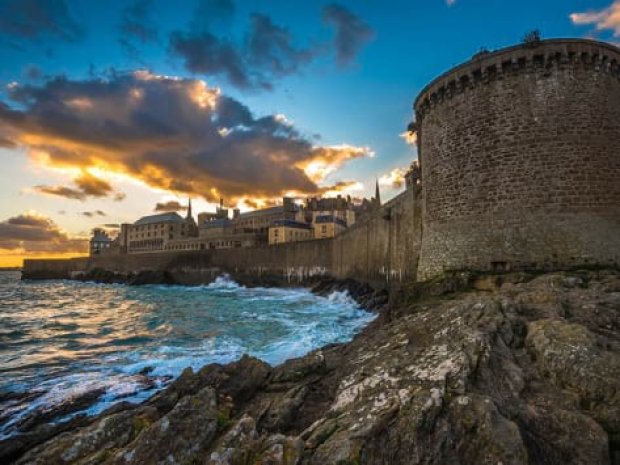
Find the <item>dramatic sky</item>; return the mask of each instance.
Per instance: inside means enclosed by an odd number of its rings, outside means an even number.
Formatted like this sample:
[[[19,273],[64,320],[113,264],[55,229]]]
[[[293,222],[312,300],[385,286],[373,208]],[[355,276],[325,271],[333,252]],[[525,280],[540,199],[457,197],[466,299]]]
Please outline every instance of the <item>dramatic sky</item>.
[[[196,211],[211,209],[221,196],[228,205],[248,209],[271,204],[284,195],[371,195],[379,177],[384,200],[398,192],[404,171],[417,154],[401,135],[412,117],[411,102],[427,82],[440,73],[465,60],[483,47],[491,50],[517,43],[528,30],[539,29],[544,37],[589,37],[620,44],[620,0],[447,0],[344,0],[333,2],[318,0],[105,0],[0,0],[0,266],[19,265],[23,257],[68,256],[85,252],[85,238],[94,226],[110,227],[156,211],[180,210],[191,195]]]

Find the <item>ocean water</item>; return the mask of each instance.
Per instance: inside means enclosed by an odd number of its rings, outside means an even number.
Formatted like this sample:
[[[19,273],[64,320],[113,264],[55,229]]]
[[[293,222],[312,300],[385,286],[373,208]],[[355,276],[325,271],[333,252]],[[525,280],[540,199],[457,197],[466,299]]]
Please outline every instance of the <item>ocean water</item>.
[[[317,296],[305,289],[245,288],[222,276],[210,285],[193,287],[152,285],[135,287],[66,281],[21,282],[19,272],[0,272],[0,439],[10,436],[35,412],[49,414],[52,422],[65,421],[76,413],[62,412],[59,408],[87,393],[93,393],[95,399],[85,405],[81,412],[96,414],[120,401],[140,402],[148,398],[176,377],[187,367],[199,368],[209,363],[229,363],[248,353],[273,365],[330,343],[347,341],[373,319],[374,315],[359,308],[346,293],[335,292],[327,297]]]

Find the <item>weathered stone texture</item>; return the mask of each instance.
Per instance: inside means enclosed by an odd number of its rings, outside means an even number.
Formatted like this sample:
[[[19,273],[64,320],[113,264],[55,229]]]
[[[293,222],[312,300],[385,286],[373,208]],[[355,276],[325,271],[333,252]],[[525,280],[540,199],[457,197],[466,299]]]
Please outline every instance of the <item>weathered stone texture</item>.
[[[620,264],[620,49],[604,44],[590,41],[544,41],[536,47],[520,46],[482,56],[445,74],[424,90],[416,102],[416,109],[424,195],[423,236],[417,277],[425,279],[447,270],[463,269],[490,270],[496,269],[559,268],[581,265],[607,265]]]

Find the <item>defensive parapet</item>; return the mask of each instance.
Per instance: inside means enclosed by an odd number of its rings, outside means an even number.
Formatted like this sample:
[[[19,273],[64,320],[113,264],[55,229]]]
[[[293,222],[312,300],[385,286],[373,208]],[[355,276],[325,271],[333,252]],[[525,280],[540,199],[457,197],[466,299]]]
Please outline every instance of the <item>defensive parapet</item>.
[[[420,93],[414,104],[423,190],[423,235],[418,271],[418,279],[426,279],[447,270],[490,270],[563,268],[586,265],[618,265],[620,259],[620,48],[590,40],[548,40],[476,55],[472,60],[438,77]]]

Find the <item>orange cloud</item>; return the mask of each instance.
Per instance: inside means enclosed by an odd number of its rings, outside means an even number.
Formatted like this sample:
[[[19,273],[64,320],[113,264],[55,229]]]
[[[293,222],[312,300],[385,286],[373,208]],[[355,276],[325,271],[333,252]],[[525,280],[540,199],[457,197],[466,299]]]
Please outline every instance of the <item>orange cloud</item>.
[[[173,212],[184,211],[188,209],[188,205],[182,205],[180,202],[173,200],[165,202],[158,202],[155,207],[153,211],[160,212]]]
[[[399,189],[403,187],[405,183],[405,177],[404,177],[408,170],[408,168],[396,168],[386,174],[382,175],[379,179],[379,185],[389,187],[395,189]]]
[[[408,145],[416,146],[417,144],[417,133],[414,131],[409,131],[409,130],[404,132],[399,135]]]
[[[90,196],[119,195],[108,181],[88,173],[97,171],[128,176],[152,187],[177,194],[200,196],[212,202],[224,196],[230,205],[249,197],[276,199],[289,191],[315,195],[321,190],[326,177],[351,160],[373,155],[369,148],[348,145],[315,146],[281,114],[255,117],[245,105],[198,80],[161,76],[145,71],[126,74],[116,74],[105,80],[72,81],[58,77],[40,86],[16,85],[7,90],[11,99],[19,104],[18,110],[0,102],[0,123],[3,139],[26,148],[32,157],[45,166],[81,171],[81,175],[73,181],[75,186],[36,186],[36,191],[82,200]]]
[[[88,240],[84,238],[71,236],[63,230],[51,219],[35,212],[28,212],[23,214],[12,217],[0,222],[0,266],[20,266],[22,258],[37,257],[57,257],[78,256],[86,254],[88,250]]]
[[[358,158],[371,157],[375,154],[367,147],[359,147],[343,144],[343,145],[320,147],[315,147],[312,151],[310,158],[299,163],[297,166],[304,171],[309,178],[317,183],[322,182],[330,174],[337,170],[344,164],[349,161]]]
[[[119,201],[125,199],[125,194],[114,190],[110,183],[85,171],[73,181],[76,187],[39,185],[34,187],[35,191],[45,194],[83,201],[90,197],[105,197],[113,194],[115,200]]]

